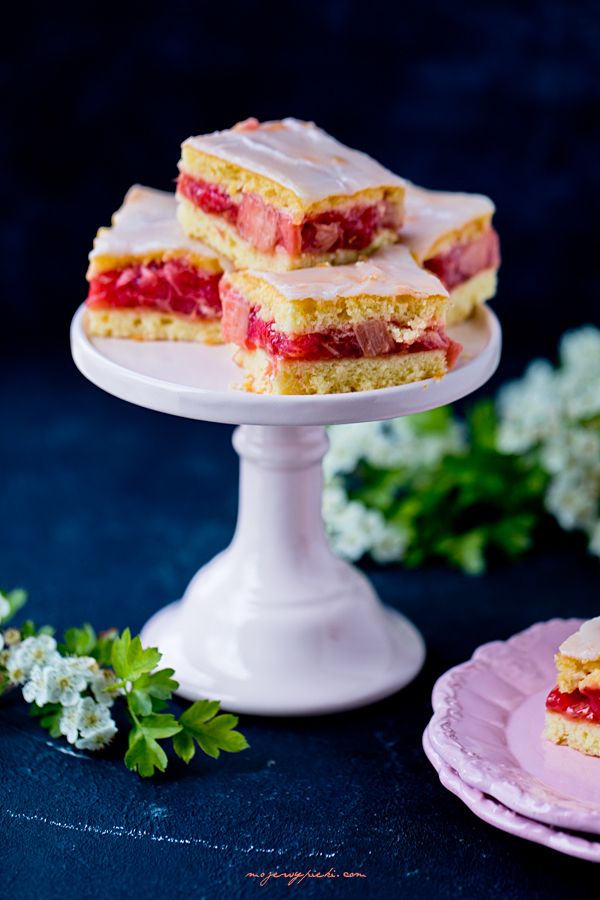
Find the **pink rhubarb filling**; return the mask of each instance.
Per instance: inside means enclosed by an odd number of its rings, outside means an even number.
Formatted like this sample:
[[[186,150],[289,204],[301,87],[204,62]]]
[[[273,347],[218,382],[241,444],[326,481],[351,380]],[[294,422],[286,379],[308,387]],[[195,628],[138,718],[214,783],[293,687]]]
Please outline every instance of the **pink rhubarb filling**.
[[[182,172],[178,179],[178,193],[207,213],[221,216],[237,230],[241,237],[261,252],[270,253],[281,247],[291,256],[298,256],[303,253],[327,253],[342,249],[363,250],[371,244],[379,231],[389,229],[398,232],[402,224],[396,205],[388,201],[382,201],[376,204],[355,206],[341,210],[329,210],[307,218],[297,224],[284,212],[266,203],[257,195],[249,193],[243,195],[241,201],[235,201],[219,186],[192,177]]]
[[[89,308],[108,309],[142,308],[181,315],[191,318],[212,319],[221,317],[221,304],[218,286],[222,273],[207,272],[197,268],[184,259],[175,259],[164,262],[159,261],[129,266],[104,272],[92,278],[86,303]]]
[[[396,340],[388,325],[403,324],[369,320],[346,328],[302,334],[289,334],[279,331],[272,321],[268,322],[261,317],[259,308],[251,306],[246,300],[234,291],[226,289],[221,291],[223,302],[223,333],[225,341],[234,343],[246,350],[262,349],[274,358],[292,360],[312,361],[348,358],[374,357],[391,354],[441,350],[445,351],[449,368],[453,367],[463,347],[449,337],[439,323],[432,321],[429,328],[415,340],[406,342]]]
[[[497,269],[501,262],[498,235],[494,228],[489,226],[481,236],[473,240],[455,246],[448,251],[428,259],[423,263],[424,267],[438,277],[449,291],[466,281],[480,272],[490,269]]]
[[[584,719],[594,723],[600,725],[600,690],[588,689],[583,691],[577,690],[567,693],[561,692],[557,686],[548,695],[546,702],[546,707],[549,711],[559,713],[571,719],[578,720]]]

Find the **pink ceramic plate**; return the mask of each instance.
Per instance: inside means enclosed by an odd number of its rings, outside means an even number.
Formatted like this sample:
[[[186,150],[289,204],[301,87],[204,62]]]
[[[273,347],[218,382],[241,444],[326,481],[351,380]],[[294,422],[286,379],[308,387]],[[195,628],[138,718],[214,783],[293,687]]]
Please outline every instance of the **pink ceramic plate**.
[[[461,781],[496,799],[505,806],[523,816],[566,829],[600,835],[600,759],[587,757],[569,748],[554,745],[543,738],[545,696],[555,683],[554,655],[560,643],[581,625],[581,620],[555,620],[535,625],[505,642],[488,643],[479,648],[471,660],[452,669],[437,681],[432,698],[434,713],[428,731],[432,746],[444,763],[454,769]]]
[[[600,841],[588,840],[579,836],[565,832],[521,816],[476,789],[465,784],[451,767],[447,766],[433,748],[427,728],[423,737],[423,746],[426,754],[438,773],[442,784],[464,802],[469,809],[485,822],[506,832],[522,838],[548,847],[562,853],[575,857],[595,862],[600,862]]]

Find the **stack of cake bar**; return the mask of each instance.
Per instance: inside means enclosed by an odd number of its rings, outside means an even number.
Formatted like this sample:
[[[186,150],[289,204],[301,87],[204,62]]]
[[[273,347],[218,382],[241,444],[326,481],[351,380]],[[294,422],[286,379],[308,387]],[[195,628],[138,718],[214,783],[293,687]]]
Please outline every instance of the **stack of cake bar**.
[[[86,328],[92,336],[232,344],[235,362],[245,371],[245,389],[264,393],[309,394],[377,389],[447,374],[460,354],[461,346],[446,334],[446,325],[464,321],[478,305],[494,295],[500,259],[498,237],[491,223],[494,205],[482,195],[428,191],[406,182],[365,154],[345,147],[313,124],[289,118],[261,124],[252,118],[228,130],[187,139],[183,144],[176,195],[134,185],[108,228],[100,228],[89,258]]]

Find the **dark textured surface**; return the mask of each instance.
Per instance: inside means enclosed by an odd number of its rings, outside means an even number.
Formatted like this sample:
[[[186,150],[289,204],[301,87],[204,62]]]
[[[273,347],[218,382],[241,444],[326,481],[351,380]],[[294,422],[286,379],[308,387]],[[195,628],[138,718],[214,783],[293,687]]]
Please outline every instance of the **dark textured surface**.
[[[237,468],[228,428],[172,419],[128,406],[85,384],[68,361],[67,325],[84,292],[85,257],[98,224],[105,224],[132,181],[167,188],[175,174],[180,140],[251,115],[266,118],[290,114],[310,118],[414,180],[432,187],[485,191],[496,200],[504,260],[497,304],[505,333],[505,354],[495,383],[519,372],[533,355],[552,354],[562,330],[597,320],[597,157],[599,80],[594,57],[600,38],[598,7],[594,0],[415,4],[354,0],[305,0],[301,3],[124,3],[114,10],[93,0],[84,5],[14,4],[0,36],[0,84],[4,90],[0,136],[1,261],[0,272],[0,580],[8,586],[23,582],[31,591],[31,613],[60,627],[81,621],[138,628],[155,609],[179,595],[197,568],[229,541],[235,521]],[[541,618],[597,613],[598,569],[574,539],[563,537],[557,546],[475,581],[446,570],[372,572],[382,598],[407,612],[428,641],[429,659],[419,679],[401,695],[366,710],[321,720],[242,720],[252,750],[221,761],[199,760],[149,784],[139,781],[115,758],[101,761],[65,754],[27,719],[18,702],[0,708],[0,885],[13,899],[149,897],[234,898],[287,892],[282,883],[261,888],[245,879],[247,871],[275,868],[364,871],[367,881],[305,883],[295,888],[304,896],[470,898],[562,897],[572,893],[572,880],[590,874],[590,867],[502,834],[479,821],[440,786],[420,747],[433,681],[449,666],[466,658],[480,642],[507,636]]]
[[[474,580],[442,568],[415,572],[373,570],[371,574],[383,600],[404,610],[426,635],[429,656],[424,670],[415,683],[396,697],[361,711],[321,719],[275,720],[244,717],[242,725],[252,749],[217,762],[197,758],[189,768],[175,764],[166,775],[148,783],[127,772],[117,756],[96,760],[46,738],[15,698],[0,708],[0,816],[3,887],[11,898],[115,898],[127,896],[233,898],[286,892],[282,883],[261,888],[245,877],[248,871],[278,870],[359,871],[368,875],[361,883],[340,880],[296,885],[302,896],[385,897],[564,897],[571,878],[584,876],[590,864],[569,860],[485,826],[441,787],[419,744],[430,713],[430,692],[435,678],[486,640],[506,637],[535,621],[558,615],[590,615],[597,612],[598,563],[586,557],[578,541],[564,539],[557,548]],[[16,358],[9,363],[15,389],[2,395],[0,570],[5,585],[24,583],[31,591],[30,614],[61,627],[88,619],[96,626],[140,626],[153,610],[179,595],[196,569],[227,543],[234,526],[238,470],[228,428],[166,417],[124,404],[87,384],[67,361],[48,356],[33,366]]]

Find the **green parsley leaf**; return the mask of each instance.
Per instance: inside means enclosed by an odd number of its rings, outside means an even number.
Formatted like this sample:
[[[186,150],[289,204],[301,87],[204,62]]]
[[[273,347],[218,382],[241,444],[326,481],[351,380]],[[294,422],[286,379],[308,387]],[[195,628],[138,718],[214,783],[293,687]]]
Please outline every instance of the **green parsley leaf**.
[[[111,652],[111,662],[116,675],[123,680],[134,681],[143,674],[152,671],[159,663],[162,655],[157,648],[143,649],[139,635],[131,638],[131,631],[127,628],[122,632],[121,636],[114,639]]]
[[[207,755],[218,759],[221,750],[227,752],[239,752],[249,746],[245,737],[239,732],[234,730],[239,721],[237,717],[229,714],[217,714],[220,708],[219,701],[201,700],[195,703],[184,712],[178,721],[183,728],[183,732],[173,742],[175,751],[184,761],[189,762],[195,753],[194,740]]]
[[[142,777],[152,777],[156,769],[164,773],[168,763],[166,753],[156,740],[148,736],[139,729],[133,728],[129,735],[129,744],[124,760],[127,768],[138,773]]]
[[[151,777],[154,773],[155,768],[161,771],[165,771],[168,761],[166,754],[158,742],[159,739],[171,737],[181,731],[181,726],[172,714],[151,714],[140,719],[129,734],[129,746],[125,758],[125,764],[131,770],[136,771],[143,777]]]

